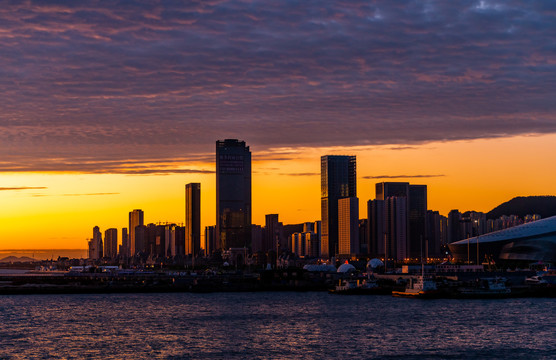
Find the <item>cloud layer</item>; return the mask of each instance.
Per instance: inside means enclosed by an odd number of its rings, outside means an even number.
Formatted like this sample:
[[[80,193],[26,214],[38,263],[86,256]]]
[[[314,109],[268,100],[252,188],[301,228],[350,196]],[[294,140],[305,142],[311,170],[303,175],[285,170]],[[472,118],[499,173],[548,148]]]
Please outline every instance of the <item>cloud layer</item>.
[[[5,2],[0,9],[0,139],[1,171],[15,171],[13,163],[25,170],[49,171],[36,160],[44,156],[53,165],[59,159],[76,164],[78,171],[94,171],[78,160],[84,157],[97,162],[96,172],[118,172],[105,161],[141,161],[149,172],[148,159],[170,159],[212,153],[215,139],[238,137],[261,150],[276,147],[399,144],[556,132],[556,5],[546,1],[300,1],[208,1],[117,2],[108,4],[89,1]]]

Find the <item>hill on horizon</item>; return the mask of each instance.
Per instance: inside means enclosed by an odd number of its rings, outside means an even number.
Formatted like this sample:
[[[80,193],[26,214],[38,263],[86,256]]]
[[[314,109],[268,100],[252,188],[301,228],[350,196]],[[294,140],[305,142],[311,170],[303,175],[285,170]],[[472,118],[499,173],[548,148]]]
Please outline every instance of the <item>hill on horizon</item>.
[[[9,256],[1,259],[0,258],[0,263],[12,263],[21,262],[19,263],[28,262],[34,262],[38,260],[31,258],[23,256],[21,257],[13,256]]]
[[[556,215],[556,196],[528,196],[524,197],[520,196],[503,203],[493,209],[486,214],[487,219],[496,219],[504,215],[516,215],[522,217],[529,214],[537,214],[541,216],[541,218],[547,218]]]

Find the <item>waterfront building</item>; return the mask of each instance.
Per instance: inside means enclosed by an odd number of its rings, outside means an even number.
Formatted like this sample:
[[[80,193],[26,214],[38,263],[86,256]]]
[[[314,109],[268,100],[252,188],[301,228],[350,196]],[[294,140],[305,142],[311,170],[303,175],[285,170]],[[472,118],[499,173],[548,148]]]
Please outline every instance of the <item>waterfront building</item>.
[[[305,238],[305,254],[303,255],[308,256],[314,258],[318,257],[320,254],[320,239],[318,235],[316,233],[312,232],[304,232]]]
[[[448,243],[452,243],[460,240],[464,238],[463,234],[462,236],[463,231],[461,227],[461,220],[462,216],[458,209],[454,209],[449,212],[448,217]]]
[[[407,226],[407,199],[404,197],[396,197],[395,196],[386,198],[385,203],[385,225],[386,231],[385,248],[386,258],[398,261],[402,261],[409,258],[409,248],[407,232],[408,227]]]
[[[122,242],[120,250],[120,256],[125,258],[129,257],[129,254],[130,250],[129,246],[128,229],[126,228],[122,228]]]
[[[443,237],[445,230],[443,231],[443,216],[437,211],[427,210],[427,235],[425,244],[424,249],[424,255],[426,259],[430,257],[437,258],[442,257],[442,247],[445,246],[445,241]]]
[[[207,256],[213,253],[218,247],[216,241],[216,226],[206,226],[205,229],[204,246],[203,246],[205,253]]]
[[[264,228],[260,225],[252,224],[251,238],[252,248],[252,253],[254,254],[260,252],[265,252],[267,251],[263,251],[265,240],[266,232]]]
[[[99,227],[95,226],[93,229],[93,239],[92,237],[93,245],[93,252],[91,257],[90,255],[90,258],[95,259],[101,259],[103,256],[103,246],[102,235]]]
[[[409,226],[408,230],[409,252],[409,257],[414,259],[421,258],[423,255],[426,247],[427,227],[426,215],[427,215],[427,185],[415,185],[409,184],[408,211],[408,220]]]
[[[136,231],[135,232],[136,227],[144,225],[144,215],[143,211],[139,209],[136,209],[129,213],[129,252],[130,256],[135,256],[137,252],[143,251],[143,243],[139,246],[135,235]]]
[[[384,256],[386,228],[385,225],[385,215],[384,200],[369,200],[367,204],[368,228],[366,237],[369,244],[369,255],[372,257],[377,257]]]
[[[135,244],[132,256],[134,256],[140,253],[144,253],[146,248],[147,239],[148,237],[147,226],[143,225],[139,225],[134,228],[134,234],[133,236],[135,240]]]
[[[338,252],[338,200],[345,198],[356,197],[356,156],[345,156],[327,155],[321,157],[321,222],[321,257],[326,258],[335,256]]]
[[[223,250],[231,248],[251,248],[251,218],[252,214],[251,189],[251,152],[245,142],[234,139],[228,139],[221,141],[216,141],[216,238],[218,246]]]
[[[356,255],[360,252],[359,245],[359,205],[358,198],[354,197],[349,197],[338,200],[338,256],[345,258],[349,258]]]
[[[262,248],[262,251],[266,253],[270,250],[279,251],[280,245],[280,229],[279,214],[266,214],[265,217],[265,231],[264,240]]]
[[[455,242],[449,244],[449,248],[456,261],[475,263],[481,263],[487,259],[497,263],[502,260],[511,261],[519,261],[528,262],[541,261],[545,263],[556,262],[556,216],[547,218],[524,224],[471,238],[465,239]]]
[[[368,219],[359,219],[359,252],[357,253],[367,255],[369,254],[369,245],[368,238],[367,236],[369,232],[368,227],[368,223],[369,223]]]
[[[117,255],[117,251],[118,243],[117,238],[118,230],[115,228],[112,228],[105,230],[104,247],[104,257],[112,259],[116,257]]]
[[[185,247],[185,255],[197,256],[199,254],[201,245],[201,221],[200,200],[201,202],[200,193],[200,183],[190,183],[186,185],[186,217],[185,226],[186,230]]]

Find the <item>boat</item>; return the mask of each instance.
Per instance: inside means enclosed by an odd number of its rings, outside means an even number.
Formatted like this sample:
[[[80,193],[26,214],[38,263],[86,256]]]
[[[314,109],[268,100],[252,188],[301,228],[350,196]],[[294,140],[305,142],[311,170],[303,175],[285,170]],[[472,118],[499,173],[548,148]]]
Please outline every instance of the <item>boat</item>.
[[[344,280],[339,280],[338,286],[337,284],[334,289],[329,290],[329,293],[335,294],[346,295],[371,295],[390,294],[390,290],[382,287],[374,280],[367,279],[367,280],[346,279]]]
[[[483,278],[477,279],[476,283],[472,286],[468,287],[461,287],[456,290],[455,295],[456,298],[477,298],[481,299],[496,298],[506,298],[511,296],[511,289],[506,287],[506,279],[501,277],[493,277],[491,278]]]
[[[396,297],[424,298],[437,298],[440,296],[440,292],[437,287],[435,281],[431,278],[426,277],[422,275],[416,278],[410,278],[406,286],[405,290],[396,290],[392,291],[392,295]]]

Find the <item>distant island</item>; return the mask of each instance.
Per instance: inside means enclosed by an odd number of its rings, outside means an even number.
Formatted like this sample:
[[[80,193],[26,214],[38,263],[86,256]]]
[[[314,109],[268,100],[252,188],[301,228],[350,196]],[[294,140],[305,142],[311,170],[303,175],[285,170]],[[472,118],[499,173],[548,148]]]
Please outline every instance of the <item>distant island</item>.
[[[39,260],[28,257],[23,256],[21,257],[13,256],[10,256],[0,259],[0,263],[14,263],[18,262],[20,263],[35,262]]]

